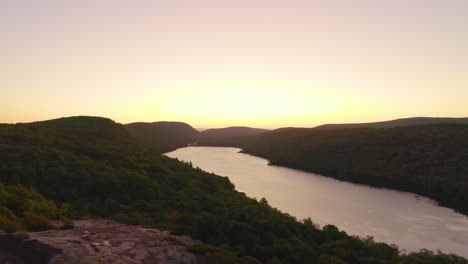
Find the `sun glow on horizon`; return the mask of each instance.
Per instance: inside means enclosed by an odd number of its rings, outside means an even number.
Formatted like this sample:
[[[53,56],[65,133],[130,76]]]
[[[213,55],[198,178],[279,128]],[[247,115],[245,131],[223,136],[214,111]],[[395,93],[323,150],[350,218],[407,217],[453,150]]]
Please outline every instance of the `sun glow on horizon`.
[[[159,107],[159,112],[171,119],[204,124],[221,125],[227,125],[235,123],[262,126],[271,126],[279,122],[287,122],[293,120],[296,122],[307,122],[307,120],[316,120],[320,117],[334,114],[340,110],[341,106],[337,99],[327,98],[319,93],[307,93],[303,90],[295,89],[283,89],[272,87],[249,87],[243,88],[240,86],[227,86],[220,88],[219,86],[200,89],[194,89],[187,91],[175,92],[165,99]]]
[[[468,26],[468,1],[448,0],[386,1],[382,0],[254,1],[227,1],[211,0],[189,1],[117,1],[113,0],[91,1],[25,1],[0,1],[0,30],[3,40],[0,44],[0,122],[16,123],[79,115],[104,116],[122,123],[141,121],[183,121],[197,127],[214,127],[242,125],[270,128],[286,126],[313,126],[325,123],[368,122],[418,116],[468,117]]]

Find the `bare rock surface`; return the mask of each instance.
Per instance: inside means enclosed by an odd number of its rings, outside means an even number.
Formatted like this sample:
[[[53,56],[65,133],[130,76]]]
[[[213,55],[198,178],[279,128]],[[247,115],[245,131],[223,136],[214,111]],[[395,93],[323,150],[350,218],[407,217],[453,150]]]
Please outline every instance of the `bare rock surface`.
[[[202,243],[194,240],[189,237],[172,235],[167,231],[126,225],[107,220],[78,220],[74,222],[75,228],[66,230],[55,230],[30,233],[31,238],[60,249],[64,252],[53,258],[50,263],[68,263],[73,264],[78,263],[82,264],[87,263],[133,263],[142,263],[146,264],[161,263],[196,264],[205,262],[187,250],[185,245],[194,245]]]

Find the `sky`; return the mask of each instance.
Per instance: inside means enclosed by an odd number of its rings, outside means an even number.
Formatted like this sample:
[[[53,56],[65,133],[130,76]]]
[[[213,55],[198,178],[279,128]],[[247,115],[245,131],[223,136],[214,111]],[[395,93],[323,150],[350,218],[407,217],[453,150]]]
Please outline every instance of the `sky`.
[[[165,1],[121,0],[0,0],[0,123],[26,122],[78,115],[105,116],[122,123],[141,121],[183,121],[200,128],[242,125],[270,128],[289,126],[310,127],[325,123],[369,122],[416,116],[468,117],[468,0],[289,0],[285,1],[265,0],[170,0]]]

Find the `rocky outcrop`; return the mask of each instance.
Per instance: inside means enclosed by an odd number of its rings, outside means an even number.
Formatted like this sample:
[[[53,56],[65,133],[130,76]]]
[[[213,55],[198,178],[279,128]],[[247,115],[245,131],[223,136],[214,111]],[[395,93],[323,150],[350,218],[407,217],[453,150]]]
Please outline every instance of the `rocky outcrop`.
[[[52,246],[62,251],[61,255],[58,255],[52,260],[54,264],[63,263],[71,264],[86,263],[142,263],[146,264],[159,263],[197,264],[206,262],[200,257],[198,257],[187,250],[187,246],[192,246],[202,243],[185,236],[175,236],[166,231],[159,230],[126,225],[107,220],[80,220],[74,222],[74,229],[64,230],[55,230],[40,232],[30,233],[31,238],[44,244]]]

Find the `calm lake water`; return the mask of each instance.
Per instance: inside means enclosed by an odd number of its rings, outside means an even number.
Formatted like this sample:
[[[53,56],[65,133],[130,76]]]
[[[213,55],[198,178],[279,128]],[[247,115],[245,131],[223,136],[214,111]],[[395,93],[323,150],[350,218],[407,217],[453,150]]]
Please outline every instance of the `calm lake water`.
[[[430,199],[410,193],[396,191],[343,182],[315,174],[276,166],[269,166],[267,160],[249,155],[240,153],[240,149],[234,148],[204,147],[187,147],[166,154],[167,156],[190,162],[206,171],[228,177],[235,184],[236,189],[258,199],[265,197],[270,205],[301,219],[309,217],[316,223],[320,225],[332,224],[352,235],[367,236],[373,236],[375,240],[395,244],[408,251],[416,251],[423,248],[434,250],[440,249],[445,253],[454,253],[468,257],[468,218],[447,208],[438,206]]]

